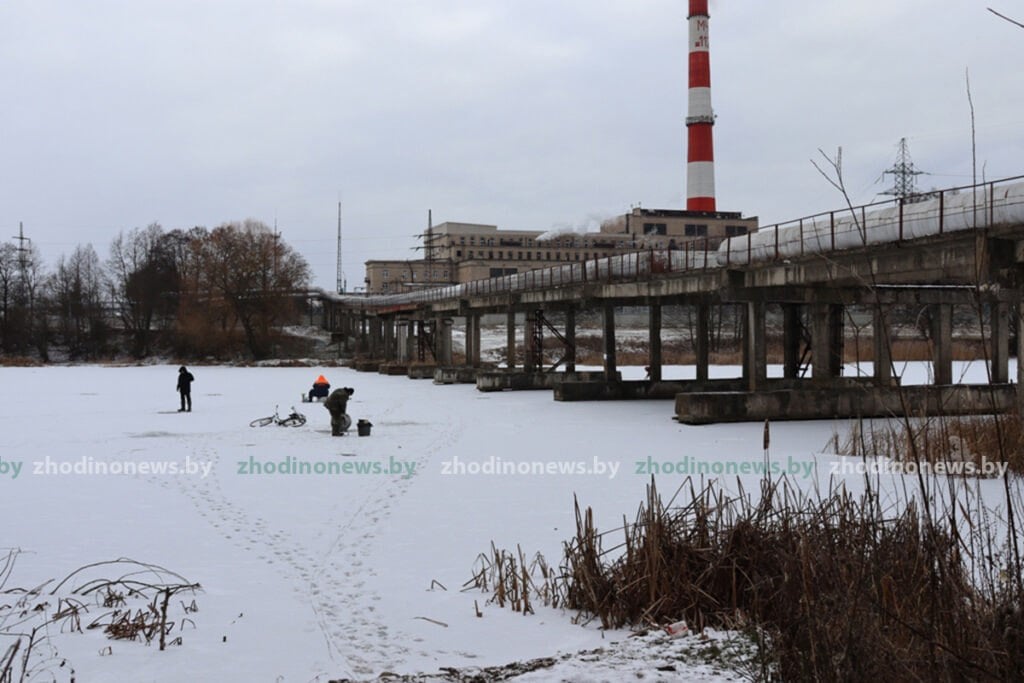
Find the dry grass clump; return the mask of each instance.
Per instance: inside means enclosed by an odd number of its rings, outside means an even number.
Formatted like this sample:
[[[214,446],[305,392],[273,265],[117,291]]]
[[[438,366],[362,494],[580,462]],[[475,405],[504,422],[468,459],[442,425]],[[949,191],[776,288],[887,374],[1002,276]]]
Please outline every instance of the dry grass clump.
[[[990,416],[952,416],[880,422],[855,421],[851,425],[845,437],[841,439],[837,431],[832,438],[836,454],[864,457],[882,456],[905,462],[951,463],[966,462],[975,464],[974,471],[980,474],[986,469],[986,463],[1007,463],[1011,471],[1024,474],[1024,430],[1018,417],[1014,415],[994,415]]]
[[[58,651],[52,636],[61,633],[78,633],[91,629],[100,629],[112,640],[125,640],[156,644],[161,651],[172,645],[183,645],[182,630],[197,627],[191,616],[199,610],[194,599],[188,604],[179,598],[202,590],[200,585],[188,581],[178,574],[157,565],[138,562],[126,558],[83,565],[58,582],[51,580],[29,589],[6,586],[20,550],[6,549],[0,552],[0,683],[34,680],[75,682],[74,665]],[[113,654],[112,646],[106,646],[100,654]]]
[[[554,594],[562,605],[609,628],[666,624],[682,619],[698,629],[707,626],[746,629],[761,642],[764,678],[774,671],[784,680],[909,680],[954,681],[989,679],[1005,681],[1024,680],[1024,618],[1018,557],[996,542],[990,527],[974,526],[972,533],[988,536],[965,539],[958,530],[957,510],[946,511],[948,525],[935,524],[911,502],[899,510],[883,510],[872,493],[857,500],[841,490],[811,498],[780,484],[765,481],[758,504],[745,495],[729,499],[712,485],[697,491],[691,484],[665,505],[652,483],[634,521],[608,536],[595,529],[590,509],[576,507],[577,535],[566,544],[564,561]],[[678,506],[672,504],[685,491],[689,502]],[[616,545],[604,548],[610,537]]]
[[[0,367],[34,367],[44,365],[41,361],[25,356],[5,356],[0,353]]]
[[[492,543],[490,553],[480,553],[475,564],[472,577],[463,585],[463,590],[475,589],[493,593],[490,601],[501,607],[508,606],[514,611],[526,614],[534,613],[532,601],[535,599],[545,606],[560,607],[562,598],[556,573],[538,552],[529,563],[520,547],[515,554],[498,548]]]

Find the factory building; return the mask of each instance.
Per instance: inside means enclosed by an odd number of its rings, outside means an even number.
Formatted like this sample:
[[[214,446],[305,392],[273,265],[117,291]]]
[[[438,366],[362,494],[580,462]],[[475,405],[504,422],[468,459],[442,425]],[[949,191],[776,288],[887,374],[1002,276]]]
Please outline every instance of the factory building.
[[[715,196],[713,134],[715,116],[711,104],[711,81],[708,0],[689,0],[688,29],[689,53],[688,58],[687,175],[687,210],[634,208],[628,213],[604,222],[596,233],[514,230],[500,230],[494,225],[447,222],[430,228],[423,236],[423,257],[415,260],[372,260],[366,262],[365,291],[370,294],[388,294],[508,275],[563,263],[587,261],[629,252],[694,248],[716,249],[724,239],[756,232],[758,225],[757,217],[743,218],[740,213],[718,211]]]

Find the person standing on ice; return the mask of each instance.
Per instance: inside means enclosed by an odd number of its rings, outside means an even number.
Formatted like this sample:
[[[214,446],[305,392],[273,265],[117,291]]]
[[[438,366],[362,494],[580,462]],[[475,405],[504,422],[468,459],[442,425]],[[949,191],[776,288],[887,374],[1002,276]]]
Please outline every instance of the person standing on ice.
[[[180,366],[177,383],[177,390],[180,395],[181,406],[178,412],[191,412],[192,405],[191,398],[191,384],[194,380],[194,376],[187,370],[185,366]]]
[[[330,412],[331,418],[332,436],[342,436],[351,424],[351,418],[346,414],[348,398],[355,392],[353,388],[345,387],[333,391],[324,403],[324,407]]]

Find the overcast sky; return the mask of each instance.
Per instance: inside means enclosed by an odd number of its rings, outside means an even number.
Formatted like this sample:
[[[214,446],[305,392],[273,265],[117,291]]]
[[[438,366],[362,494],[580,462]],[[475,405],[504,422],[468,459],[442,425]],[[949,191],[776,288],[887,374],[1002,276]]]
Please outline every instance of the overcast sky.
[[[350,289],[361,285],[365,259],[410,258],[432,208],[434,221],[480,222],[514,230],[578,226],[628,211],[630,206],[685,207],[686,0],[3,0],[0,7],[0,240],[16,235],[19,221],[49,262],[89,241],[104,259],[117,232],[158,222],[168,230],[254,218],[277,227],[311,264],[316,285],[334,288],[337,204],[343,202],[344,266]],[[988,6],[1024,21],[1021,0],[711,0],[711,34],[718,207],[775,222],[841,206],[843,200],[816,172],[809,160],[842,145],[846,177],[854,202],[871,201],[892,182],[879,176],[894,163],[898,139],[906,136],[924,188],[970,183],[972,142],[964,71],[969,68],[977,121],[977,160],[990,180],[1024,173],[1024,31],[985,11]]]

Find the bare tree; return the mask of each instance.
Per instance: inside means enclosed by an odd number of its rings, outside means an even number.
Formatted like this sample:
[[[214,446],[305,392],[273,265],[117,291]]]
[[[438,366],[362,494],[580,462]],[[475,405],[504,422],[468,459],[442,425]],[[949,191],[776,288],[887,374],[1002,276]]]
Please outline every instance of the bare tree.
[[[308,286],[309,270],[307,263],[263,223],[251,219],[241,223],[224,224],[212,230],[200,251],[200,270],[197,274],[197,281],[211,295],[211,301],[221,300],[243,330],[249,352],[257,358],[265,357],[272,351],[274,331],[293,311],[294,294]]]
[[[7,243],[0,245],[0,351],[7,354],[28,352],[35,346],[45,361],[46,347],[45,316],[35,307],[45,275],[40,254],[34,244],[20,249]]]
[[[48,282],[48,302],[58,325],[58,332],[72,358],[92,358],[105,351],[109,340],[110,329],[107,322],[102,298],[105,287],[104,273],[95,250],[89,244],[76,247],[71,256],[67,258],[62,256],[58,262],[56,270]]]
[[[1004,15],[991,8],[987,8],[989,12],[990,12],[1003,19],[1019,27],[1024,28],[1024,23],[1019,22]]]
[[[111,244],[111,254],[107,264],[113,298],[125,331],[131,336],[131,353],[142,358],[150,352],[154,326],[163,329],[172,321],[177,311],[179,279],[172,243],[167,238],[161,227],[154,223],[144,229],[135,229],[126,234],[119,234]]]

